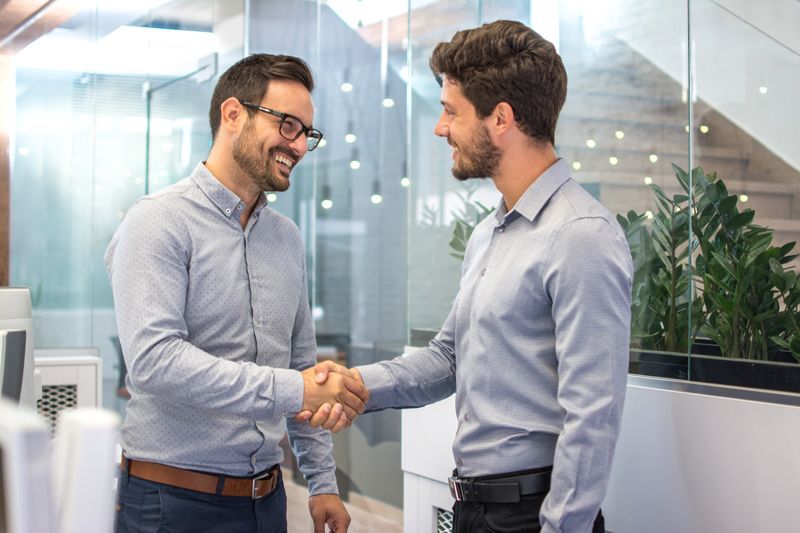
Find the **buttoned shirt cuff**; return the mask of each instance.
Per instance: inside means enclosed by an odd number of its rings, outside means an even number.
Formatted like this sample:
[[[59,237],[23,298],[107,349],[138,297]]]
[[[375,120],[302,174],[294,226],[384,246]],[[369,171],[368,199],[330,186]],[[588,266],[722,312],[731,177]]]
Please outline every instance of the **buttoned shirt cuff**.
[[[394,394],[394,381],[391,375],[386,368],[379,364],[370,364],[372,365],[360,366],[355,367],[359,372],[365,385],[369,392],[370,396],[369,400],[366,405],[366,410],[372,410],[386,408],[392,406]]]
[[[309,496],[314,496],[320,494],[339,494],[338,487],[335,474],[335,470],[329,470],[315,475],[308,479]]]
[[[288,416],[296,414],[302,409],[304,394],[304,382],[301,373],[295,370],[278,368],[273,368],[274,382],[274,389],[275,393],[274,398],[276,412],[281,414],[281,416]]]

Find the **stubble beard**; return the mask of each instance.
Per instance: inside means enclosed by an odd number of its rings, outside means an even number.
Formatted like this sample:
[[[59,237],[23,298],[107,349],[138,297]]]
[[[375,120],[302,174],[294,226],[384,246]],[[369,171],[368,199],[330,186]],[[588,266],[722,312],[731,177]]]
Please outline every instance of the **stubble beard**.
[[[289,188],[290,183],[288,178],[279,178],[273,169],[273,161],[275,148],[270,149],[266,159],[260,155],[262,151],[258,145],[256,138],[254,124],[249,119],[240,137],[234,144],[232,154],[234,160],[242,170],[261,191],[269,191],[282,192]]]
[[[500,148],[494,145],[489,135],[488,130],[485,125],[479,124],[472,134],[469,145],[459,145],[460,161],[454,163],[452,170],[453,176],[460,181],[479,178],[481,179],[493,176],[497,169],[502,152]]]

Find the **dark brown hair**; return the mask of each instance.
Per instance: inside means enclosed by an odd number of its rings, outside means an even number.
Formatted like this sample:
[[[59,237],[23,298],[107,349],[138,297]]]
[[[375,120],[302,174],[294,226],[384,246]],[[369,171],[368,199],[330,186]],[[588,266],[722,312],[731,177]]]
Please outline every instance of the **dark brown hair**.
[[[464,95],[475,108],[479,117],[484,118],[492,113],[498,103],[506,102],[511,106],[520,129],[531,138],[553,144],[558,117],[566,98],[567,76],[562,60],[551,43],[520,22],[500,20],[472,29],[457,32],[449,42],[439,43],[433,51],[429,65],[440,84],[444,75],[459,84]]]
[[[223,73],[217,83],[212,96],[209,113],[209,121],[213,139],[215,139],[221,120],[221,104],[230,97],[234,97],[244,101],[259,104],[267,91],[269,82],[274,79],[298,81],[306,87],[309,92],[313,91],[314,85],[314,79],[310,69],[306,62],[297,57],[286,55],[254,54],[240,60]],[[254,113],[249,108],[247,113]]]

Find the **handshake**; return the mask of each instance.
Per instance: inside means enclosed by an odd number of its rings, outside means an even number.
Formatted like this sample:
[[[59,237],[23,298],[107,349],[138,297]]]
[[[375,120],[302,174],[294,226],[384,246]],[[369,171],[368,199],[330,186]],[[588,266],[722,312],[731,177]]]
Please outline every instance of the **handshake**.
[[[303,409],[293,419],[298,422],[307,422],[313,427],[322,427],[335,433],[351,425],[357,416],[362,413],[369,398],[369,392],[365,386],[359,372],[355,369],[350,369],[330,361],[325,361],[301,372],[304,382]]]

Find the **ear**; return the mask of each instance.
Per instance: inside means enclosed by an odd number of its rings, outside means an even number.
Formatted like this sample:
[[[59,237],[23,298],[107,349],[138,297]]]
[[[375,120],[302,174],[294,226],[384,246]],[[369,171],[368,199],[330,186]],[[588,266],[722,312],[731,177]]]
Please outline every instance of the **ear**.
[[[231,97],[222,102],[221,106],[221,115],[220,130],[224,129],[233,133],[239,130],[248,117],[246,109],[243,107],[235,97]]]
[[[506,102],[499,102],[496,106],[492,114],[492,126],[498,134],[502,134],[512,127],[516,125],[513,108]]]

